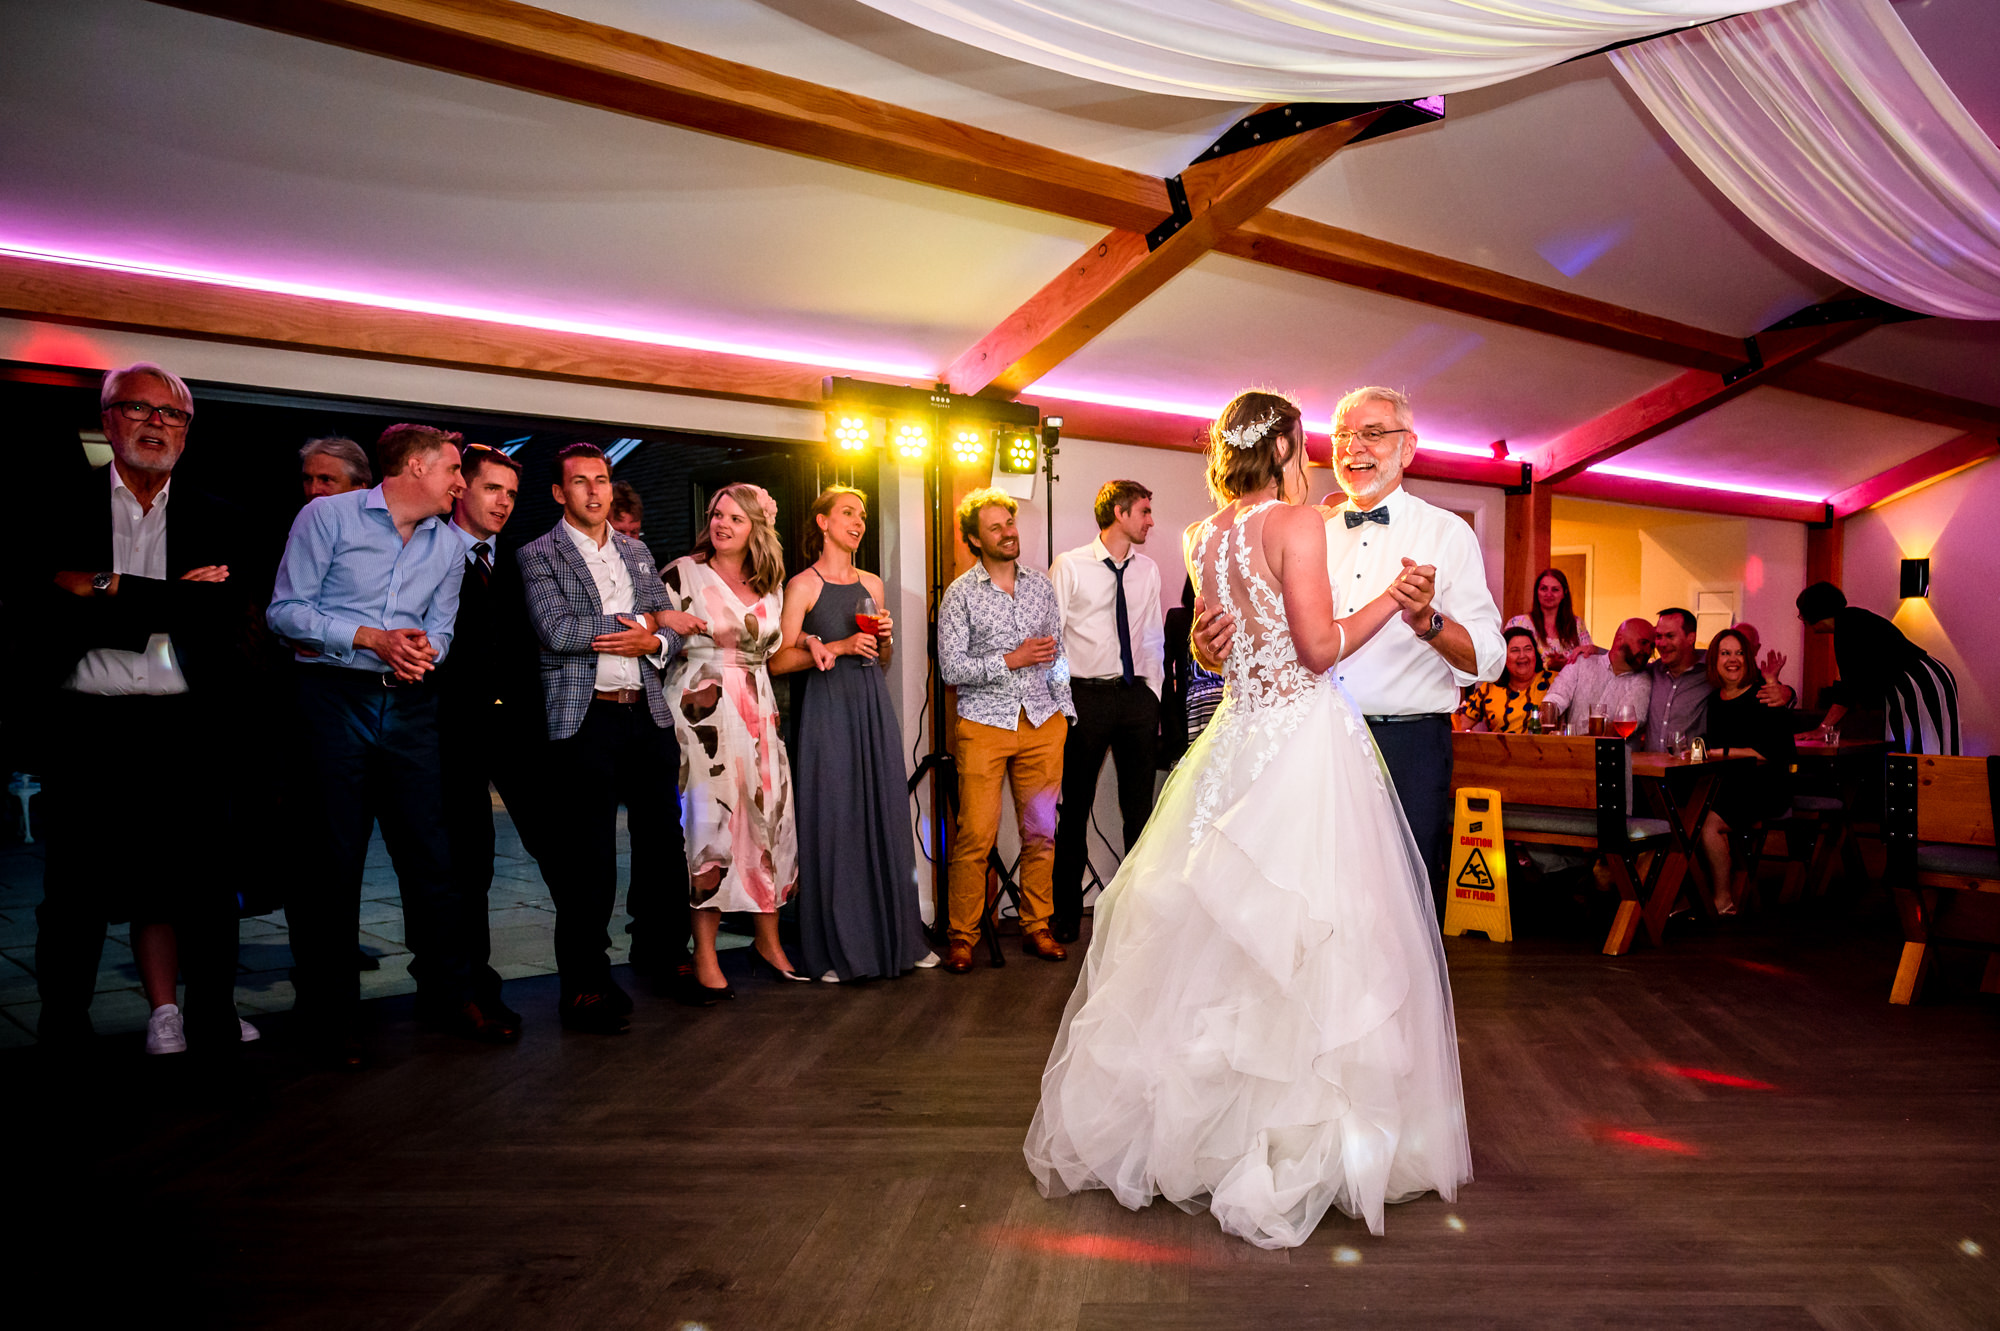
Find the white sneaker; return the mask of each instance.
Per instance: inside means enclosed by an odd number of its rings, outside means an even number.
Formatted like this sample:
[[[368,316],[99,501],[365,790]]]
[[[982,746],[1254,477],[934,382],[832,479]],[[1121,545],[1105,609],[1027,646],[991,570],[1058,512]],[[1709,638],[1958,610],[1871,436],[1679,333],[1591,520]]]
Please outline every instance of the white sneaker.
[[[240,1042],[245,1043],[254,1042],[261,1038],[261,1031],[246,1020],[239,1018]]]
[[[827,983],[839,983],[840,981],[836,970],[831,969],[819,977],[820,982]]]
[[[149,1055],[163,1055],[186,1052],[186,1045],[181,1012],[177,1005],[169,1003],[155,1008],[150,1016],[144,1048]]]
[[[916,968],[923,969],[936,968],[940,963],[940,958],[933,952],[927,952],[924,958],[915,963]]]

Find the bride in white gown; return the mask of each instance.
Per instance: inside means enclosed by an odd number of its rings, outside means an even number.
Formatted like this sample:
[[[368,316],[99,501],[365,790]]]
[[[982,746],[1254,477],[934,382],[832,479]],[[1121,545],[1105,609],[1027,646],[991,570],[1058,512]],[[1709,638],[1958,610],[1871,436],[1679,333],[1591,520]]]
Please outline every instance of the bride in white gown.
[[[1211,1209],[1224,1230],[1268,1249],[1302,1244],[1331,1205],[1384,1233],[1384,1205],[1435,1190],[1448,1201],[1471,1173],[1452,1010],[1441,942],[1421,861],[1364,719],[1327,671],[1379,630],[1403,631],[1388,593],[1345,620],[1334,621],[1322,517],[1305,499],[1304,430],[1297,405],[1275,393],[1241,393],[1212,426],[1208,480],[1221,509],[1186,532],[1187,563],[1203,601],[1235,619],[1221,708],[1172,773],[1149,822],[1095,908],[1093,938],[1043,1076],[1041,1098],[1024,1150],[1044,1197],[1101,1187],[1135,1210],[1161,1195],[1186,1210]]]

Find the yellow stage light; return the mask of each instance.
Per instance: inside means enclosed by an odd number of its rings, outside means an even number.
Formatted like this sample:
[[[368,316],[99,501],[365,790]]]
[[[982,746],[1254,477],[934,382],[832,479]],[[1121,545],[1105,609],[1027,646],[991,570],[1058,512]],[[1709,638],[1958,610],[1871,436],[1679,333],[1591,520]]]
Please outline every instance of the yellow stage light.
[[[829,412],[830,437],[837,451],[844,453],[858,453],[864,451],[874,443],[872,422],[866,416],[845,412]]]
[[[892,426],[892,437],[896,453],[899,459],[910,461],[922,460],[928,455],[930,446],[929,427],[920,421],[900,421]]]
[[[978,466],[985,456],[987,433],[986,429],[974,427],[954,427],[952,434],[952,454],[955,464],[964,467]]]
[[[1001,431],[999,443],[998,470],[1003,473],[1020,475],[1031,474],[1037,470],[1039,460],[1036,439],[1033,431],[1012,428]]]

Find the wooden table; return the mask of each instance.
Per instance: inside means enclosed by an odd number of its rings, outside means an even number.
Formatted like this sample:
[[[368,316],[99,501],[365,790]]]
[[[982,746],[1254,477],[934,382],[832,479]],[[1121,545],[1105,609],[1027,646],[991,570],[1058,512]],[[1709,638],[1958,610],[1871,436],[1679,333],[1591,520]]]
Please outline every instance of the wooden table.
[[[1759,760],[1749,755],[1711,758],[1698,764],[1668,753],[1638,752],[1630,757],[1635,789],[1635,813],[1640,790],[1658,815],[1668,822],[1674,843],[1658,873],[1646,875],[1655,882],[1641,912],[1649,935],[1657,945],[1663,937],[1666,920],[1696,858],[1696,841],[1723,774],[1756,765]],[[1712,900],[1698,893],[1700,910],[1712,914]],[[1619,952],[1628,950],[1630,929]],[[1695,882],[1702,882],[1698,869]]]
[[[1883,763],[1892,746],[1888,740],[1842,737],[1833,745],[1804,741],[1796,743],[1796,762],[1802,779],[1812,770],[1818,790],[1806,789],[1808,783],[1801,779],[1801,794],[1832,793],[1843,805],[1832,842],[1816,852],[1805,876],[1814,895],[1825,891],[1837,861],[1853,886],[1867,882],[1868,875],[1853,832],[1856,823],[1874,824],[1881,816],[1880,801],[1883,796]]]

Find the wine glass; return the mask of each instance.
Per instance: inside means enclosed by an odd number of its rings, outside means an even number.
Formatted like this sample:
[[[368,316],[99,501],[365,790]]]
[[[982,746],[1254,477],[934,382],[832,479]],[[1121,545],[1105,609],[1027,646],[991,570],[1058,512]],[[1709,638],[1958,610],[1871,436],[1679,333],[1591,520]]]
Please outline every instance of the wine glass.
[[[879,608],[871,596],[865,592],[856,607],[855,620],[858,630],[872,636],[880,636]],[[870,663],[879,665],[879,656]]]
[[[1610,728],[1620,739],[1629,739],[1638,727],[1639,721],[1636,708],[1631,702],[1621,702],[1613,708],[1609,721]]]

